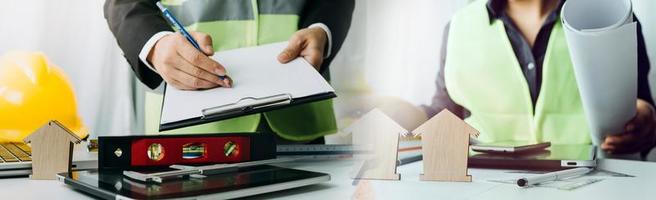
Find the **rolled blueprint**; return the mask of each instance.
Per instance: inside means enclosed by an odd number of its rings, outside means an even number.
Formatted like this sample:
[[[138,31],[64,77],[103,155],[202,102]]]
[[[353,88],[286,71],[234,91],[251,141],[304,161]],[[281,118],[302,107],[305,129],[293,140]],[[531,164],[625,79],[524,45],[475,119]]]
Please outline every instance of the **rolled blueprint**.
[[[564,4],[561,14],[563,25],[584,110],[591,133],[592,142],[596,145],[600,144],[607,134],[618,133],[622,132],[625,124],[634,117],[636,111],[637,85],[637,24],[633,20],[631,0],[569,0]]]

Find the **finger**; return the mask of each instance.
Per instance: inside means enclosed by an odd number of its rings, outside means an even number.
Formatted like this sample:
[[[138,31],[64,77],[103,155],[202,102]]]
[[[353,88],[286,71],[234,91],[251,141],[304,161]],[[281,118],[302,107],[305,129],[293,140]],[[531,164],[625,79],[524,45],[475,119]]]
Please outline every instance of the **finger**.
[[[225,85],[224,87],[232,87],[233,83],[233,81],[230,77],[226,76],[223,80],[223,81]]]
[[[194,89],[204,89],[213,88],[219,86],[219,85],[199,78],[195,77],[177,69],[173,70],[171,70],[172,78],[179,82],[186,87]]]
[[[650,138],[651,134],[653,134],[654,126],[653,124],[644,122],[640,124],[639,119],[635,119],[625,125],[625,132],[619,134],[613,135],[608,135],[605,139],[606,142],[613,145],[627,145],[634,144],[631,146],[635,146],[635,143],[648,141],[650,140],[646,138]]]
[[[218,76],[203,69],[195,66],[180,57],[180,59],[176,59],[176,63],[174,65],[177,69],[195,77],[223,86],[225,84],[223,80],[221,80]]]
[[[176,80],[171,76],[170,75],[170,72],[167,72],[169,75],[165,76],[162,76],[162,77],[166,83],[167,84],[169,84],[178,89],[183,90],[192,90],[193,88],[188,87],[180,82]],[[175,68],[169,68],[171,69],[167,71],[175,70]]]
[[[315,69],[319,70],[321,65],[323,61],[323,55],[321,51],[316,48],[309,48],[305,50],[301,53],[301,56],[306,60],[311,64],[311,65],[315,67]]]
[[[609,135],[604,139],[604,143],[612,144],[620,140],[621,140],[618,136],[614,135]]]
[[[199,32],[190,32],[190,33],[192,36],[197,42],[201,48],[202,52],[207,55],[210,56],[214,54],[214,51],[212,46],[213,44],[211,37],[207,34]]]
[[[604,150],[606,151],[610,151],[614,152],[622,148],[623,141],[628,140],[625,138],[620,136],[614,135],[610,135],[606,137],[604,141],[600,147]]]
[[[193,90],[193,88],[189,87],[174,79],[171,79],[166,82],[169,84],[170,84],[176,88],[182,90]]]
[[[645,145],[641,140],[640,143],[632,145],[626,146],[615,145],[608,151],[614,154],[623,154],[640,152],[640,151],[643,147]]]
[[[639,151],[643,146],[647,144],[647,141],[638,139],[634,134],[626,133],[626,134],[614,136],[610,136],[606,137],[605,141],[601,146],[602,150],[611,151],[614,153],[622,154],[623,153],[630,153]]]
[[[299,56],[300,53],[302,49],[302,47],[303,39],[299,32],[290,38],[288,45],[279,55],[278,57],[278,61],[282,63],[286,63],[290,61]]]
[[[166,59],[162,61],[154,63],[155,67],[157,68],[158,72],[167,84],[169,84],[178,89],[183,90],[189,90],[193,88],[188,87],[185,85],[176,80],[175,79],[172,72],[176,70],[175,65],[173,65],[173,60],[175,59]]]
[[[609,153],[614,151],[616,146],[615,145],[611,145],[609,144],[604,142],[604,143],[601,144],[600,147],[602,150],[609,152]]]
[[[621,145],[626,143],[634,139],[634,135],[629,133],[622,133],[624,134],[616,135],[610,135],[605,138],[604,142],[610,145]]]
[[[226,72],[225,68],[220,64],[202,53],[193,47],[191,44],[182,42],[178,46],[177,50],[178,54],[184,58],[188,62],[195,66],[199,67],[209,72],[211,72],[219,76],[225,76]]]

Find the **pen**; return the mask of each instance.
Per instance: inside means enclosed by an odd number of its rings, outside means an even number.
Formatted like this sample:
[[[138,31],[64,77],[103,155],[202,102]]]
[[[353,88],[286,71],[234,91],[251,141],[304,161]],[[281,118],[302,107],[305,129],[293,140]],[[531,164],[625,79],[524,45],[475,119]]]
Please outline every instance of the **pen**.
[[[559,171],[547,173],[531,177],[525,178],[521,178],[517,180],[517,185],[521,187],[526,187],[534,185],[551,181],[560,180],[567,178],[575,177],[584,175],[592,171],[592,168],[573,168],[575,169],[570,169]]]
[[[202,51],[199,45],[195,39],[193,39],[193,38],[179,22],[170,12],[170,11],[159,2],[156,2],[156,4],[161,11],[163,15],[170,23],[174,25],[189,42],[197,49],[202,52]],[[218,75],[223,81],[226,77],[224,74],[224,76]]]
[[[401,166],[407,164],[415,162],[420,161],[424,158],[423,157],[420,153],[420,155],[416,155],[408,157],[398,159],[397,162],[397,166]]]

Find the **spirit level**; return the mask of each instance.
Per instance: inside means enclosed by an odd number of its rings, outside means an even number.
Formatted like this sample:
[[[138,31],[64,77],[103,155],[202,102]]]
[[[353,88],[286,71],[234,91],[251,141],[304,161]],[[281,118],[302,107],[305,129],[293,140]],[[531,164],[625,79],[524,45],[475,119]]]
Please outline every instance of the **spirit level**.
[[[145,168],[163,168],[172,165],[195,165],[229,163],[234,163],[252,161],[267,159],[272,159],[276,157],[276,148],[274,136],[270,134],[254,133],[233,133],[229,134],[162,135],[152,136],[104,136],[98,138],[98,142],[99,168],[104,170],[108,169],[127,170]]]

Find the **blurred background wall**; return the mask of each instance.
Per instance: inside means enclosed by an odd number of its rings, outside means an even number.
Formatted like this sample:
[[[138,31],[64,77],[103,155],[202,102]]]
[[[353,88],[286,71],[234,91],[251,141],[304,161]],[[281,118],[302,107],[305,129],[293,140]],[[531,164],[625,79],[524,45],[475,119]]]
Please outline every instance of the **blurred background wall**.
[[[0,10],[0,54],[14,50],[39,51],[48,56],[49,60],[62,68],[72,83],[77,96],[78,111],[81,115],[85,124],[93,135],[99,134],[130,133],[135,125],[135,118],[131,88],[135,85],[129,66],[123,57],[103,17],[102,6],[105,1],[93,0],[73,0],[59,1],[37,0],[4,0]]]
[[[350,32],[342,50],[332,64],[332,83],[340,96],[335,101],[338,116],[342,127],[375,106],[386,107],[386,111],[396,113],[400,123],[408,128],[414,126],[413,121],[401,116],[409,110],[416,111],[412,106],[429,103],[434,93],[434,80],[437,74],[443,29],[455,11],[470,0],[356,0],[356,7]],[[4,0],[0,11],[0,54],[13,50],[41,51],[64,70],[72,82],[77,94],[79,112],[94,135],[138,134],[142,131],[141,92],[143,88],[134,78],[131,71],[107,26],[102,13],[103,0],[73,0],[59,1],[37,0]],[[656,68],[656,11],[656,2],[652,0],[634,0],[635,12],[642,21],[652,64],[652,68]],[[656,78],[652,69],[651,82]],[[652,91],[656,91],[656,85],[652,84]]]

